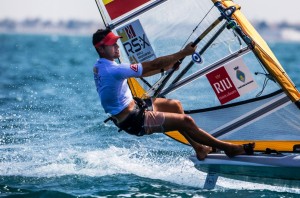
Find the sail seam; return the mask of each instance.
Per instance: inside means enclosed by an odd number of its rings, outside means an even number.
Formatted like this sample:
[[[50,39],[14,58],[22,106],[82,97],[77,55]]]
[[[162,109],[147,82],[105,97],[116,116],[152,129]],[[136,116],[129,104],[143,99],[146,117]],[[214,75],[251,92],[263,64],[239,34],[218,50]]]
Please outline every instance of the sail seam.
[[[263,117],[277,110],[281,107],[291,101],[289,99],[285,94],[282,94],[282,95],[271,101],[265,105],[262,105],[262,107],[257,108],[246,115],[240,117],[235,120],[232,121],[232,122],[222,126],[210,132],[215,137],[219,137],[226,134],[233,132],[233,131],[241,128],[246,126]]]
[[[199,109],[191,110],[184,110],[185,114],[191,114],[196,113],[207,112],[217,110],[224,109],[232,107],[234,107],[251,103],[267,99],[273,97],[282,93],[283,93],[283,90],[278,90],[276,91],[266,95],[255,98],[250,99],[243,101],[237,102],[230,104],[219,106],[212,107],[208,108]]]

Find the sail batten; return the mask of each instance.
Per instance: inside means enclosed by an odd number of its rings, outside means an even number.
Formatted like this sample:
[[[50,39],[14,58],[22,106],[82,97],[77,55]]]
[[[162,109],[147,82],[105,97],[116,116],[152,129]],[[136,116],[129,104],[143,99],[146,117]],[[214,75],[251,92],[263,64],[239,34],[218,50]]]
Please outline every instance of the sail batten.
[[[256,120],[261,118],[262,116],[266,116],[280,108],[284,107],[286,105],[290,102],[289,98],[284,94],[282,94],[276,98],[268,103],[267,103],[262,106],[257,108],[250,112],[245,115],[242,116],[231,122],[226,124],[226,125],[216,129],[215,130],[210,132],[214,137],[220,137],[220,136],[234,132],[234,130],[240,129],[244,126],[250,124]]]

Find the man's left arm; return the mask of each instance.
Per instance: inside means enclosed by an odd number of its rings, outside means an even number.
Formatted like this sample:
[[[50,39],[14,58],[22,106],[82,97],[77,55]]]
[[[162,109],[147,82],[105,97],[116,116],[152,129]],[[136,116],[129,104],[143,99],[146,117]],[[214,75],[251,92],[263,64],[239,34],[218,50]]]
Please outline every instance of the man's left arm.
[[[151,61],[143,62],[142,65],[143,69],[142,76],[144,77],[153,75],[158,73],[161,72],[162,69],[167,70],[173,67],[173,66],[177,61],[186,56],[193,54],[196,48],[197,47],[192,47],[190,42],[184,49],[179,51],[176,53],[165,56],[159,57]]]

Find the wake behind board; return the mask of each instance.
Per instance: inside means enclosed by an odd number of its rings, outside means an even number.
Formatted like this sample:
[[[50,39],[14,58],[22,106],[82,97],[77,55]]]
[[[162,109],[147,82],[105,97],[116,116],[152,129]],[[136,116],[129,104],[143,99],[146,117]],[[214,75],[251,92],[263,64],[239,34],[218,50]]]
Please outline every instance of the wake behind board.
[[[199,161],[195,156],[191,156],[190,159],[194,164],[195,168],[201,171],[208,173],[207,180],[211,181],[210,176],[211,178],[212,174],[215,179],[216,175],[239,180],[258,183],[277,185],[291,187],[300,187],[300,155],[291,154],[287,155],[283,154],[263,154],[245,155],[241,155],[231,158],[229,158],[224,154],[213,153],[215,154],[209,154],[205,160]]]

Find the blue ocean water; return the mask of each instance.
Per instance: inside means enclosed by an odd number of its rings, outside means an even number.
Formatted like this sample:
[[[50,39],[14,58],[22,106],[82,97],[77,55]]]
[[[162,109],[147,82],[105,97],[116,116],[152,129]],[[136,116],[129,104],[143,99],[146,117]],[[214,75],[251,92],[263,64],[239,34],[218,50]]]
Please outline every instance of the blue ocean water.
[[[92,46],[90,37],[67,36],[31,35],[13,35],[1,34],[0,39],[0,177],[0,196],[7,197],[237,197],[300,197],[300,189],[238,181],[224,178],[220,178],[216,188],[210,191],[202,189],[206,174],[196,170],[188,157],[194,153],[191,148],[180,144],[161,134],[140,138],[117,132],[116,127],[111,123],[104,124],[103,120],[107,117],[102,110],[93,82],[92,66],[98,57]],[[294,81],[299,87],[300,59],[300,43],[270,43],[271,47]]]

